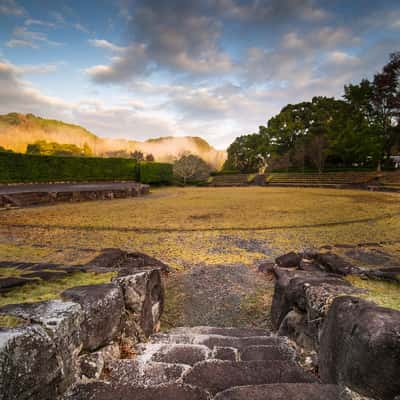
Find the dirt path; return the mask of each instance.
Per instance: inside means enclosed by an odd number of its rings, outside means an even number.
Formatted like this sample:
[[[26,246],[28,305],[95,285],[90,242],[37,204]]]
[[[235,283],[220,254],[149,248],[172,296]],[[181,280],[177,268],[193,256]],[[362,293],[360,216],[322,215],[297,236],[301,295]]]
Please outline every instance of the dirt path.
[[[273,283],[270,277],[242,264],[231,265],[197,266],[188,271],[174,274],[168,279],[166,294],[166,308],[163,320],[163,327],[168,328],[172,326],[192,326],[205,325],[225,327],[229,326],[242,327],[269,327],[269,315],[273,289]]]

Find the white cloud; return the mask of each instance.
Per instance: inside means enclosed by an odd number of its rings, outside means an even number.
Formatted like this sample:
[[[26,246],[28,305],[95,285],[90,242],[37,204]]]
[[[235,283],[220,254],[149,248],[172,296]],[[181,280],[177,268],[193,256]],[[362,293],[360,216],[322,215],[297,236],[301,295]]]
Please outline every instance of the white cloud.
[[[82,24],[80,23],[76,23],[73,25],[75,29],[84,33],[90,34],[90,30]]]
[[[0,14],[7,15],[18,16],[22,16],[26,13],[25,12],[24,8],[18,5],[15,0],[0,0]]]
[[[358,57],[354,56],[342,51],[332,51],[332,52],[328,54],[327,61],[334,64],[339,65],[343,65],[343,64],[352,66],[356,65],[360,63],[360,59]]]
[[[16,47],[24,47],[39,48],[42,44],[53,46],[57,46],[62,44],[55,41],[49,40],[47,34],[43,32],[35,31],[30,31],[25,27],[18,27],[14,29],[12,34],[12,38],[6,42],[6,46],[11,48]]]
[[[34,19],[29,18],[25,20],[24,24],[27,26],[35,25],[40,26],[52,28],[56,27],[55,26],[55,24],[51,22]]]
[[[119,46],[112,43],[107,40],[101,39],[91,39],[87,41],[89,42],[89,44],[95,47],[100,48],[101,48],[117,52],[119,52],[127,50],[127,48],[125,47]]]

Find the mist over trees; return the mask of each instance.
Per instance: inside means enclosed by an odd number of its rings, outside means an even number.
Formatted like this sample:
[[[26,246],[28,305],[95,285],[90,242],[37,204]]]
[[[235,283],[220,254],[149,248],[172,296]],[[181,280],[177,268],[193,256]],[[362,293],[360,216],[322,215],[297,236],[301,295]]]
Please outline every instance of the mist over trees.
[[[400,51],[390,55],[389,61],[371,82],[365,78],[358,84],[345,85],[343,99],[315,97],[310,101],[286,105],[280,113],[269,120],[266,127],[260,125],[258,133],[238,137],[228,148],[228,158],[223,169],[235,169],[243,172],[256,171],[267,164],[269,169],[312,168],[321,171],[327,166],[338,168],[361,167],[377,167],[390,162],[390,155],[397,154],[400,150]]]

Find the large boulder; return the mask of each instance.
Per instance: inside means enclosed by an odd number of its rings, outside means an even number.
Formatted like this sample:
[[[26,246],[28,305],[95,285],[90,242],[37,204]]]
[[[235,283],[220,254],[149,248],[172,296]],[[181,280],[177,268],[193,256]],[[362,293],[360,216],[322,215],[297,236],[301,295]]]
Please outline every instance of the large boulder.
[[[347,386],[356,391],[369,397],[385,400],[392,400],[400,394],[400,311],[380,307],[370,302],[351,296],[337,297],[332,304],[324,324],[320,341],[319,369],[322,380],[326,383],[338,383]]]
[[[122,290],[119,286],[113,283],[106,284],[74,287],[65,291],[61,295],[63,299],[79,303],[83,310],[83,321],[81,327],[82,341],[84,350],[94,351],[100,347],[106,345],[116,338],[120,331],[123,314],[125,310]]]
[[[57,357],[61,370],[60,390],[65,389],[74,379],[76,371],[75,360],[82,348],[81,327],[83,320],[83,313],[79,304],[71,302],[65,302],[58,300],[33,303],[28,303],[11,305],[5,306],[0,309],[1,313],[18,317],[35,324],[39,324],[43,327],[55,346]],[[28,364],[31,360],[29,358],[26,361]]]
[[[59,394],[59,383],[62,378],[63,372],[56,346],[54,342],[43,327],[39,325],[33,325],[11,329],[0,328],[0,400],[55,400]]]
[[[158,330],[158,323],[164,307],[164,290],[159,269],[153,270],[144,270],[131,275],[116,278],[112,281],[119,286],[122,290],[125,306],[130,316],[126,322],[128,324],[132,322],[135,323],[135,329],[140,329],[146,337]]]
[[[117,248],[110,248],[106,249],[103,249],[101,254],[92,260],[84,266],[85,270],[97,272],[101,272],[118,271],[119,276],[130,275],[135,273],[140,270],[147,269],[157,269],[164,273],[170,272],[169,266],[158,260],[143,253],[137,252],[133,252],[129,253]]]
[[[276,263],[279,267],[286,268],[295,268],[299,266],[302,259],[301,255],[294,252],[290,252],[290,253],[285,254],[276,258]]]
[[[323,273],[302,271],[289,271],[278,268],[275,268],[275,274],[277,278],[275,288],[272,305],[271,314],[272,323],[275,329],[279,329],[279,327],[286,315],[295,308],[303,312],[307,312],[307,304],[306,289],[311,286],[316,287],[323,285],[329,285],[342,288],[351,287],[351,284],[337,275]]]
[[[398,283],[400,283],[400,267],[398,266],[396,267],[388,267],[379,269],[375,269],[363,272],[368,278],[383,280]]]
[[[346,276],[352,274],[359,274],[362,270],[348,262],[341,257],[335,254],[331,253],[317,253],[314,258],[327,272]]]
[[[90,271],[101,272],[107,272],[111,270],[115,270],[119,268],[123,263],[126,260],[127,254],[126,252],[120,249],[116,248],[110,248],[106,249],[103,249],[100,255],[99,255],[85,265],[85,268]]]

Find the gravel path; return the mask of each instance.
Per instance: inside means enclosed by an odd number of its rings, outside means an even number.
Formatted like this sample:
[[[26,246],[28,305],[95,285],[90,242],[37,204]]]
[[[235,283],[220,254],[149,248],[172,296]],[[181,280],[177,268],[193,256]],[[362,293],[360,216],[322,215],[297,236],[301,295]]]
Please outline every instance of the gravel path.
[[[273,291],[273,282],[270,276],[258,272],[254,269],[240,264],[234,265],[210,265],[196,266],[186,272],[174,274],[169,280],[167,287],[167,306],[164,321],[165,328],[172,326],[192,326],[205,325],[223,327],[250,327],[248,326],[269,328],[269,314]]]

